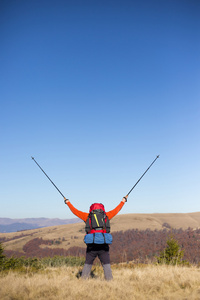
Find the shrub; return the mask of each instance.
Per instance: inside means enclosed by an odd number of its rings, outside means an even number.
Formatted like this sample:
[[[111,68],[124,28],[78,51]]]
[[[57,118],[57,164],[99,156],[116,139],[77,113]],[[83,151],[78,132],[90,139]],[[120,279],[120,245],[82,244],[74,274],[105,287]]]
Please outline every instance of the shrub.
[[[46,257],[41,259],[41,264],[44,266],[49,267],[53,267],[70,266],[80,266],[84,265],[85,260],[86,259],[82,257],[68,256],[56,256],[52,257]]]
[[[184,252],[185,251],[180,249],[182,248],[180,246],[173,236],[171,236],[167,241],[167,247],[162,251],[161,251],[159,256],[157,258],[156,256],[157,262],[158,264],[177,265],[184,264],[188,264],[187,262],[183,260]]]
[[[1,242],[0,243],[0,270],[1,270],[5,259],[5,255],[2,253],[4,253],[4,249]]]

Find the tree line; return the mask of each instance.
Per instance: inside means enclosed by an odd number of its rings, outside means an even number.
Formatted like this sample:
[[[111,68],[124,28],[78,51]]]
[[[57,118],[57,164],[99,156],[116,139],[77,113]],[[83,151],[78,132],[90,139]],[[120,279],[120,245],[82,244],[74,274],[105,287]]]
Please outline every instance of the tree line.
[[[137,261],[143,263],[153,261],[155,257],[159,255],[159,253],[165,249],[167,241],[171,235],[173,236],[180,246],[183,251],[183,259],[193,264],[200,264],[200,229],[196,229],[188,228],[187,230],[179,229],[170,229],[165,226],[166,228],[159,230],[149,230],[151,229],[141,230],[135,229],[124,231],[113,232],[113,243],[110,247],[110,251],[111,263],[116,263],[132,261]],[[59,256],[66,256],[85,257],[85,248],[77,247],[72,247],[67,250],[63,248],[51,248],[50,245],[55,244],[55,240],[44,240],[41,238],[34,238],[25,244],[23,248],[24,253],[17,251],[9,250],[5,250],[5,254],[8,258],[13,256],[18,257],[23,256],[27,258],[31,258],[35,257],[39,258]],[[62,245],[62,240],[60,239],[58,244]],[[46,247],[39,247],[42,245],[46,245]],[[5,238],[2,242],[6,242]]]

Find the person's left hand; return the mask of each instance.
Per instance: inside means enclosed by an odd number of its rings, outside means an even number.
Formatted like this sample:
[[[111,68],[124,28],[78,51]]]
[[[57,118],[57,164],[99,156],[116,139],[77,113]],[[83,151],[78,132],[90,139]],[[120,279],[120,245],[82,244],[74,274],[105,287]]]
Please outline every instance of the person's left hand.
[[[127,194],[124,198],[123,196],[122,202],[125,202],[123,203],[127,202],[128,195]]]
[[[64,198],[65,205],[66,204],[69,202],[69,199]]]

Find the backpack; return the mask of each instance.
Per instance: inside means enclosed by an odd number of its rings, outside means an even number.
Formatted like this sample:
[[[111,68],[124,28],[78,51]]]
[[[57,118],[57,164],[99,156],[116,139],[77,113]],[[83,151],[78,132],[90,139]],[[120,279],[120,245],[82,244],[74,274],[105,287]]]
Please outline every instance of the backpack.
[[[95,203],[90,206],[89,216],[86,222],[85,230],[87,234],[90,233],[94,233],[98,232],[101,233],[109,233],[110,231],[110,223],[105,211],[104,205],[100,203]]]

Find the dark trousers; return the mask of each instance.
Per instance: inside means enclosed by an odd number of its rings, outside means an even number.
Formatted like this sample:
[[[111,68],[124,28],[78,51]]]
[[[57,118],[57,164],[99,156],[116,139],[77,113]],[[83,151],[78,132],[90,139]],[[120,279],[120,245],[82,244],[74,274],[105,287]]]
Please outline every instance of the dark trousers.
[[[110,264],[109,245],[105,244],[100,245],[94,244],[90,244],[92,245],[87,245],[86,255],[86,259],[82,274],[82,277],[86,279],[87,278],[89,278],[90,273],[92,265],[97,255],[100,260],[104,270],[104,275],[106,280],[110,280],[113,278],[111,269]]]

